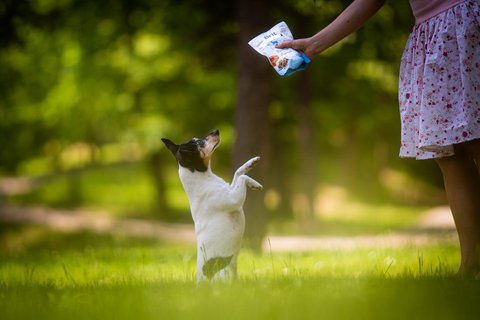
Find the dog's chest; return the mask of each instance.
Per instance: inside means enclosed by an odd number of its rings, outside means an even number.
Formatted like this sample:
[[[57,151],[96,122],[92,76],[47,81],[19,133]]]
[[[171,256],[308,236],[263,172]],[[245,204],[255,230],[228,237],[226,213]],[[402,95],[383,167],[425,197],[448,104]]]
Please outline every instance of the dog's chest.
[[[228,191],[228,186],[225,182],[221,181],[210,181],[210,183],[199,184],[195,187],[188,185],[183,184],[192,210],[192,214],[196,214],[205,211],[218,210],[217,206],[218,207],[225,202],[225,198],[229,196]]]
[[[185,191],[189,200],[192,215],[195,225],[195,229],[197,236],[204,236],[217,238],[219,240],[225,237],[236,238],[235,234],[241,237],[244,231],[245,219],[242,207],[230,200],[231,194],[230,186],[222,179],[209,171],[202,173],[186,171],[181,169],[179,173]]]
[[[200,220],[206,219],[210,216],[221,214],[227,214],[230,212],[237,212],[239,208],[230,201],[231,193],[230,186],[222,179],[211,172],[210,170],[206,172],[191,172],[180,167],[179,174],[183,186],[188,198],[193,218],[196,224]],[[232,214],[231,216],[236,218],[237,215]]]

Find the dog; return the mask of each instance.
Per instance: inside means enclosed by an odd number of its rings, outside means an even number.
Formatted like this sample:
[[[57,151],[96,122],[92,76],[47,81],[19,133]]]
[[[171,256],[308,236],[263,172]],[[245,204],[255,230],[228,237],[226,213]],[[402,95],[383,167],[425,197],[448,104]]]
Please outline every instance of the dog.
[[[259,162],[260,157],[254,157],[237,169],[230,185],[211,171],[211,161],[212,155],[220,143],[220,135],[219,130],[215,130],[202,138],[194,138],[182,144],[178,145],[166,138],[161,139],[177,160],[179,167],[179,176],[189,202],[192,216],[194,223],[197,242],[197,283],[204,281],[219,279],[237,278],[237,257],[241,247],[241,243],[245,227],[245,220],[243,205],[246,198],[247,187],[256,190],[262,190],[262,185],[245,174]]]

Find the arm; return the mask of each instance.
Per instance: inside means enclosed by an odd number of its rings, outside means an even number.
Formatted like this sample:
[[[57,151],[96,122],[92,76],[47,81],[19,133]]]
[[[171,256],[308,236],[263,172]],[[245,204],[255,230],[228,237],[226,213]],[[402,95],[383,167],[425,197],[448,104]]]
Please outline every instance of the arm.
[[[276,46],[279,48],[292,48],[303,52],[310,58],[314,57],[341,40],[358,29],[370,19],[383,5],[386,0],[355,0],[330,24],[313,36],[309,38],[287,41]]]

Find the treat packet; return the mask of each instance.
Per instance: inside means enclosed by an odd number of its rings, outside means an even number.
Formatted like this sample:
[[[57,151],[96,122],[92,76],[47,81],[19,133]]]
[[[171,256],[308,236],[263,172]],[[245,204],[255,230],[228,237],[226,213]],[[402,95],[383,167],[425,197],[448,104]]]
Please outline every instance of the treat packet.
[[[281,76],[287,76],[295,72],[305,69],[310,60],[305,54],[290,48],[284,49],[280,49],[276,48],[276,45],[285,41],[293,40],[293,37],[286,23],[282,21],[266,32],[259,35],[247,43],[259,53],[267,57],[274,68]]]

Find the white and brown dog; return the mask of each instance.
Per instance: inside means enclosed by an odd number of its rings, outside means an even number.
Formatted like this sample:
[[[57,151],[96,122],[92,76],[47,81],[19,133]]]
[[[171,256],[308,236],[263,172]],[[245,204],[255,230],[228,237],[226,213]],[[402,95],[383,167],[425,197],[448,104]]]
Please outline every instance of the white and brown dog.
[[[237,258],[240,248],[245,226],[245,218],[243,210],[243,205],[246,198],[247,187],[257,190],[262,189],[262,185],[245,174],[257,164],[260,158],[256,157],[249,160],[235,172],[232,183],[228,184],[222,179],[214,174],[211,169],[211,158],[214,151],[220,142],[220,131],[216,130],[202,138],[194,138],[185,143],[178,145],[167,139],[163,138],[162,140],[175,157],[179,165],[179,176],[189,201],[191,212],[195,226],[195,230],[197,242],[197,282],[219,278],[237,277]]]

